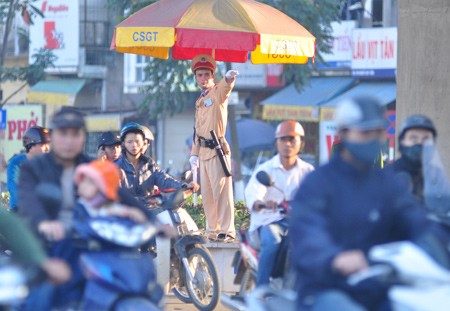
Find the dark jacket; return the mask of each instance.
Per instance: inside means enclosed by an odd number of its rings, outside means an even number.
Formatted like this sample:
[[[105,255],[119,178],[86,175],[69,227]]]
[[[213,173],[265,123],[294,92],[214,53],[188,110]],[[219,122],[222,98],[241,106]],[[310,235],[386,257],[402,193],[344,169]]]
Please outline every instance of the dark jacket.
[[[140,163],[138,170],[136,171],[131,163],[127,160],[125,155],[123,154],[120,158],[116,160],[116,164],[123,170],[124,174],[122,182],[122,187],[128,189],[133,196],[145,204],[146,200],[147,194],[152,192],[154,186],[164,189],[174,188],[178,189],[182,188],[184,184],[178,181],[171,176],[163,172],[161,168],[150,158],[142,155],[139,159]]]
[[[385,170],[369,169],[363,172],[358,170],[346,162],[338,154],[328,163],[307,176],[294,199],[290,230],[292,246],[291,260],[299,273],[299,302],[307,301],[306,297],[327,289],[341,289],[366,306],[375,306],[386,298],[386,289],[378,284],[368,284],[349,288],[345,278],[333,271],[331,264],[335,256],[342,251],[359,249],[366,253],[372,246],[399,240],[415,240],[429,229],[419,201],[397,182],[395,175]]]
[[[63,172],[63,167],[55,160],[53,152],[42,155],[25,162],[21,167],[19,181],[19,212],[23,215],[25,219],[35,230],[40,222],[46,220],[57,220],[61,209],[59,206],[47,206],[43,204],[36,194],[35,189],[38,184],[45,182],[61,186],[61,176]],[[131,206],[134,206],[145,210],[143,205],[136,200],[125,190],[120,190],[119,195],[121,203]],[[82,154],[77,157],[75,162],[77,167],[80,164],[92,161],[87,155]],[[75,196],[78,191],[74,191]]]
[[[392,164],[387,167],[387,169],[392,170],[405,182],[408,188],[415,195],[422,201],[424,200],[423,194],[424,186],[424,181],[422,171],[422,166],[413,164],[409,162],[405,158],[401,157]]]

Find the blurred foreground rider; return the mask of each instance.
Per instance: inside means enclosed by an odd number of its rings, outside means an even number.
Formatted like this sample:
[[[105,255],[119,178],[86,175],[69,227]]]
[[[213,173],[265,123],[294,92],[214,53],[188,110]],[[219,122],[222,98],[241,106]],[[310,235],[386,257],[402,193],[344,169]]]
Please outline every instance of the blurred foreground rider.
[[[298,301],[300,310],[389,310],[386,287],[374,281],[352,287],[345,282],[348,276],[368,267],[367,253],[372,246],[399,240],[418,240],[429,232],[429,225],[419,202],[396,178],[395,174],[386,170],[374,168],[373,164],[380,151],[381,145],[384,141],[384,110],[374,98],[361,97],[342,102],[336,110],[336,122],[341,144],[335,155],[328,164],[318,168],[305,178],[292,204],[293,210],[289,229],[292,245],[291,262],[298,272],[299,292]]]
[[[71,281],[60,288],[56,289],[50,286],[41,286],[40,291],[31,292],[28,307],[32,310],[50,310],[51,306],[59,307],[77,303],[81,296],[84,282],[78,267],[78,258],[79,252],[73,246],[70,239],[66,238],[66,231],[70,230],[74,207],[76,200],[76,188],[74,184],[74,175],[77,165],[91,161],[83,152],[86,136],[86,125],[82,114],[78,111],[71,108],[63,108],[54,115],[50,124],[51,152],[33,159],[24,163],[21,169],[19,181],[19,211],[25,220],[30,224],[31,228],[49,242],[48,255],[65,259],[71,266],[73,273]],[[62,195],[62,202],[56,206],[47,206],[36,193],[36,187],[42,183],[49,183],[58,187]],[[121,190],[119,194],[121,202],[128,205],[143,208],[126,190]],[[45,302],[49,305],[40,304]],[[39,298],[43,299],[38,302]]]
[[[7,185],[10,196],[10,209],[13,211],[17,211],[17,187],[20,168],[24,161],[28,159],[28,160],[44,153],[48,153],[50,150],[49,141],[50,143],[49,133],[48,129],[38,126],[31,127],[25,132],[22,140],[26,153],[14,156],[9,162],[7,170]]]

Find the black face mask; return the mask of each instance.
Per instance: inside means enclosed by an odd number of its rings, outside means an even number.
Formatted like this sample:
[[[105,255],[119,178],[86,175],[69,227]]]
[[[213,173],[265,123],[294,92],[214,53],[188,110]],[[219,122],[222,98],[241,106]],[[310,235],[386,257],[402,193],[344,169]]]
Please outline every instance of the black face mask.
[[[352,156],[363,163],[367,165],[373,165],[376,160],[381,153],[381,144],[378,140],[374,140],[367,143],[352,143],[347,141],[343,142],[343,146],[349,151]]]
[[[421,144],[415,144],[417,145],[410,146],[406,146],[400,145],[399,150],[404,158],[410,162],[414,164],[419,165],[422,163],[422,157],[423,145]]]

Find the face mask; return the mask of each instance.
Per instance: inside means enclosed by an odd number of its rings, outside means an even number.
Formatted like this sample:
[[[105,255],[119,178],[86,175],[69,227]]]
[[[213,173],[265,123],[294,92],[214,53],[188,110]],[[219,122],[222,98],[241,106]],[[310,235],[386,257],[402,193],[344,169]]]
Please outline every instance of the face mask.
[[[347,141],[343,142],[344,146],[350,153],[353,157],[367,165],[372,165],[375,161],[380,155],[381,151],[381,144],[378,140],[374,140],[367,143],[353,143]]]
[[[421,144],[415,144],[417,145],[410,146],[406,146],[400,145],[399,149],[402,155],[402,157],[404,157],[411,162],[418,165],[421,164],[422,159],[422,155],[423,145]]]

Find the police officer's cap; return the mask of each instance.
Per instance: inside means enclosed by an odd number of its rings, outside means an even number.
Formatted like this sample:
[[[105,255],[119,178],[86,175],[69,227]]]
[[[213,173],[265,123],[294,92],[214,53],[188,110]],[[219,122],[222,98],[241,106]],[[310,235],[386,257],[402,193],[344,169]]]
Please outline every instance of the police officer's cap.
[[[214,59],[211,55],[204,54],[200,54],[193,58],[192,62],[191,63],[191,69],[194,74],[197,69],[207,69],[212,70],[213,74],[215,72],[216,68],[216,63]]]
[[[69,107],[64,107],[54,115],[51,121],[49,128],[53,130],[56,129],[66,128],[85,129],[86,126],[83,114],[79,111],[73,108]]]
[[[383,106],[373,97],[363,96],[344,100],[338,104],[335,116],[335,121],[338,129],[356,129],[364,131],[382,129],[384,129],[386,121],[384,116],[385,112],[384,106]]]
[[[427,117],[423,115],[412,115],[410,116],[404,120],[400,127],[399,138],[401,140],[402,140],[404,135],[408,130],[413,129],[423,129],[431,131],[433,135],[433,137],[437,137],[437,132],[432,120]]]
[[[115,135],[111,132],[106,132],[102,133],[98,141],[98,145],[97,147],[99,148],[103,146],[112,146],[121,144],[121,141],[119,136],[117,135]]]

